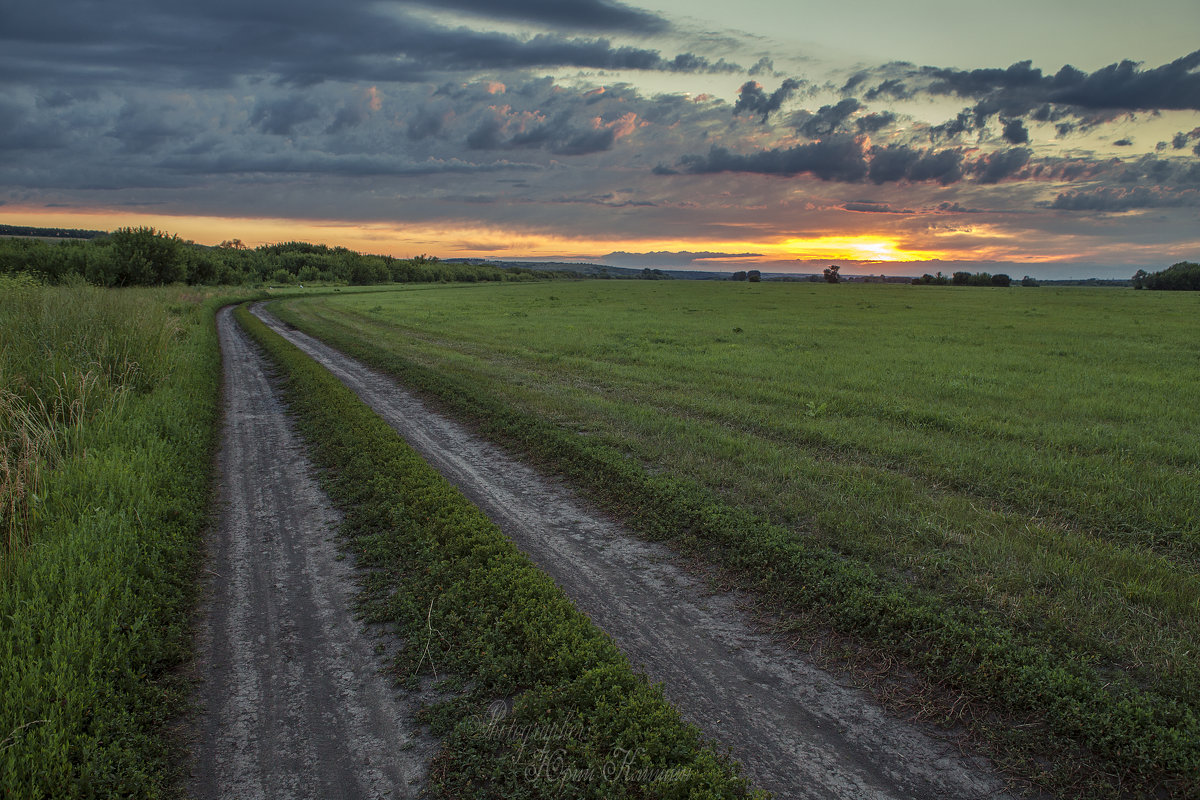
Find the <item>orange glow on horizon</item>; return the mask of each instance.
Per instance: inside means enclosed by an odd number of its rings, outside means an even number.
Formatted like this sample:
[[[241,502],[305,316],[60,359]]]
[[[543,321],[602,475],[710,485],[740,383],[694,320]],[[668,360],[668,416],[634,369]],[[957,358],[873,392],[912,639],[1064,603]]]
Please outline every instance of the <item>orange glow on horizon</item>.
[[[804,239],[789,239],[782,243],[782,248],[792,257],[804,260],[838,260],[904,262],[938,260],[946,260],[954,256],[946,252],[910,250],[902,247],[898,239],[873,235],[855,235],[851,236],[827,236]]]
[[[425,253],[443,258],[528,259],[598,262],[608,253],[695,252],[756,254],[696,258],[694,266],[723,270],[753,268],[757,263],[785,269],[790,262],[801,272],[811,271],[813,262],[825,261],[902,263],[906,262],[974,260],[1066,261],[1079,257],[1079,253],[1019,257],[1004,247],[971,245],[940,250],[918,249],[897,236],[874,234],[852,234],[766,240],[734,239],[727,240],[647,238],[634,239],[567,234],[465,223],[440,222],[402,223],[175,215],[133,213],[108,209],[50,209],[7,205],[0,208],[0,223],[44,227],[109,230],[125,226],[151,226],[207,246],[237,238],[249,246],[296,240],[342,246],[361,252],[406,258]]]

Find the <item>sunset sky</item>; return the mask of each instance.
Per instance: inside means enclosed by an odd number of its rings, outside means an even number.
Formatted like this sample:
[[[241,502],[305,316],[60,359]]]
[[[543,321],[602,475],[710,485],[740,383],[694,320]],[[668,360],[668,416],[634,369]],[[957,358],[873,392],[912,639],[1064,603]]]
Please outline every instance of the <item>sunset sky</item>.
[[[934,0],[847,3],[564,0],[463,0],[366,2],[321,0],[51,0],[5,4],[0,13],[0,223],[105,229],[146,223],[207,245],[238,237],[249,245],[298,238],[394,255],[588,261],[624,266],[812,272],[836,262],[847,272],[906,274],[967,268],[1041,277],[1119,277],[1200,257],[1200,4],[1193,0],[1147,0],[1136,7],[1107,0],[1018,0],[988,5]]]

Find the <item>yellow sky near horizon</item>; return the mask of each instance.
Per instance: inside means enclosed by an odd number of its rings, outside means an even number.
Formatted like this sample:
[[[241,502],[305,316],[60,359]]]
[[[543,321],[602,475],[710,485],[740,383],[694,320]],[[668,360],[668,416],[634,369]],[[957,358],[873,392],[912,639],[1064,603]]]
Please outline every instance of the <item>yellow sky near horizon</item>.
[[[357,251],[404,257],[426,254],[447,258],[466,257],[509,259],[529,258],[574,260],[595,259],[612,252],[682,252],[755,253],[760,255],[704,260],[715,267],[766,262],[822,260],[906,262],[995,259],[997,253],[988,247],[917,247],[892,234],[839,235],[759,241],[743,240],[645,239],[574,237],[548,233],[466,225],[359,223],[339,221],[163,215],[103,209],[54,209],[7,206],[0,210],[0,223],[27,226],[106,230],[127,226],[150,226],[207,246],[237,238],[250,247],[276,242],[296,240],[344,246]]]
[[[444,258],[472,258],[604,263],[608,254],[627,253],[613,265],[633,267],[639,253],[649,254],[642,266],[727,271],[762,266],[771,271],[788,271],[791,262],[797,272],[811,272],[820,261],[839,262],[875,274],[874,264],[886,265],[887,274],[913,275],[951,268],[955,262],[1026,264],[1033,273],[1037,264],[1065,264],[1095,260],[1103,251],[1085,238],[1060,235],[1035,255],[1018,248],[1008,235],[985,224],[933,233],[918,242],[892,232],[756,240],[730,240],[597,238],[470,224],[418,224],[203,216],[182,216],[103,209],[18,207],[10,204],[0,208],[0,224],[99,230],[130,226],[150,226],[202,245],[214,245],[236,238],[249,247],[285,241],[305,241],[345,247],[360,252],[406,258],[424,254]],[[1126,246],[1124,254],[1134,260],[1144,248],[1148,265],[1161,260],[1162,244]],[[686,253],[753,254],[704,257],[672,263],[655,256]],[[1200,243],[1189,240],[1170,249],[1177,258],[1186,260]]]

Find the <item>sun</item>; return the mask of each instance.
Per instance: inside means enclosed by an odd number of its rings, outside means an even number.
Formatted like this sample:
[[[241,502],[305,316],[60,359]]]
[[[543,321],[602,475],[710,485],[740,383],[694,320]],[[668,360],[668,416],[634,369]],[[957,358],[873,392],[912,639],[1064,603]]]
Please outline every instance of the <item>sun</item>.
[[[923,261],[940,258],[943,254],[937,252],[905,249],[895,238],[869,235],[831,236],[786,239],[779,247],[792,257],[804,260],[824,259],[866,261],[897,262]]]

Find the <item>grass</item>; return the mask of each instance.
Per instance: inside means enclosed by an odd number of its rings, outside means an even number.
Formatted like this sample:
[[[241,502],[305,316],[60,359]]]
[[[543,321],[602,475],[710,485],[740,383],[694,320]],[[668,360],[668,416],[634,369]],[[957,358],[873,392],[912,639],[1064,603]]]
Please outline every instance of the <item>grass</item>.
[[[0,362],[0,503],[4,535],[0,555],[0,795],[13,798],[156,797],[175,792],[179,758],[164,730],[186,701],[187,685],[175,672],[191,650],[186,618],[192,607],[200,531],[207,515],[221,364],[212,320],[221,293],[178,288],[115,291],[83,287],[45,287],[18,276],[0,278],[0,324],[4,346]]]
[[[278,310],[287,321],[387,370],[574,483],[645,533],[721,563],[774,606],[797,612],[901,662],[980,709],[971,725],[1022,772],[1065,793],[1200,793],[1200,672],[1195,654],[1200,632],[1200,493],[1196,493],[1200,444],[1192,399],[1200,394],[1200,372],[1178,366],[1197,363],[1196,296],[1079,289],[993,290],[881,286],[597,283],[455,288],[288,302]]]
[[[729,798],[754,796],[731,763],[718,756],[664,699],[661,689],[637,675],[610,640],[480,512],[333,376],[239,307],[237,320],[261,343],[282,374],[284,395],[332,499],[345,514],[344,530],[361,563],[370,567],[363,604],[368,621],[395,623],[405,644],[392,667],[399,681],[415,689],[430,679],[456,694],[426,709],[425,716],[444,743],[430,771],[430,792],[434,797],[519,798]]]

